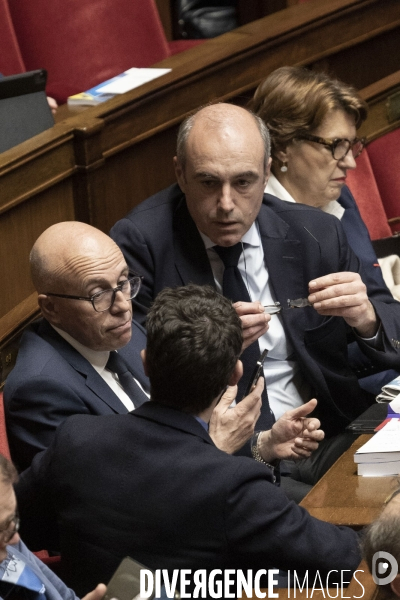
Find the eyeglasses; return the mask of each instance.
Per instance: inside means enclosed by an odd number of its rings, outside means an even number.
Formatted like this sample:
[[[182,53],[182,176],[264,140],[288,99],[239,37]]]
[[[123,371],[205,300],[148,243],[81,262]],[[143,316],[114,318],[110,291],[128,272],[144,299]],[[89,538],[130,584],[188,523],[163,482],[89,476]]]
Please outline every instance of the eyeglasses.
[[[339,138],[331,140],[305,133],[299,136],[295,136],[298,140],[306,140],[321,144],[327,147],[331,150],[332,156],[335,160],[340,161],[347,155],[351,148],[353,155],[354,159],[360,155],[366,143],[365,138],[356,138],[352,141],[344,138]]]
[[[9,524],[4,528],[0,529],[0,538],[3,543],[8,543],[15,534],[19,531],[20,523],[20,519],[17,513],[9,522]]]
[[[63,298],[88,301],[91,302],[93,307],[96,312],[104,312],[112,306],[115,300],[117,292],[121,292],[126,300],[130,300],[136,297],[140,289],[143,277],[137,274],[133,275],[130,273],[132,276],[118,284],[115,288],[112,288],[98,292],[89,297],[84,297],[62,294],[52,293],[48,292],[44,295]]]

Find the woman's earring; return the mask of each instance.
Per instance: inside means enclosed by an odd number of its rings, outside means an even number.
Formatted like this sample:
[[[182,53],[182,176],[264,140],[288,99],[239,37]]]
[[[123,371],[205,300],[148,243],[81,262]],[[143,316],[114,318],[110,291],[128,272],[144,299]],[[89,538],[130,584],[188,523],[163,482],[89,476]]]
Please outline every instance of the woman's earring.
[[[281,172],[285,172],[283,173],[287,172],[288,168],[286,165],[287,164],[283,164],[280,168]]]

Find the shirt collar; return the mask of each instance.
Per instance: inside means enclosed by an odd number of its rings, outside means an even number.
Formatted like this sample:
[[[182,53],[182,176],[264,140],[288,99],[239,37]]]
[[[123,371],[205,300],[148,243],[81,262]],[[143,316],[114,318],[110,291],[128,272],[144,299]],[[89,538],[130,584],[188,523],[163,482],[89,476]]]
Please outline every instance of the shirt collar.
[[[254,247],[260,246],[261,242],[257,224],[254,221],[253,223],[247,232],[243,236],[241,240],[242,242]],[[199,230],[198,230],[206,249],[212,248],[216,245],[208,236],[204,234]]]
[[[208,433],[209,428],[209,424],[200,417],[196,415],[193,416]]]
[[[52,326],[60,336],[72,346],[76,350],[94,367],[99,371],[104,370],[108,360],[110,353],[109,351],[96,351],[89,348],[80,343],[66,332],[53,325]]]
[[[294,198],[290,194],[272,173],[271,173],[266,187],[265,192],[273,195],[279,198],[279,199],[291,202],[296,202]],[[334,215],[340,220],[342,218],[345,209],[340,205],[338,201],[334,200],[320,208],[323,212]]]

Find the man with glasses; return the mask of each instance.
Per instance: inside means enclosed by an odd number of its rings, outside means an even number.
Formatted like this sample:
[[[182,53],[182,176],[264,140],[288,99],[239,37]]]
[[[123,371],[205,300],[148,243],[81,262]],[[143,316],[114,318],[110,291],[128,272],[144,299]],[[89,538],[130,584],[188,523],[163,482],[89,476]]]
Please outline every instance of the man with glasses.
[[[242,321],[245,347],[256,347],[255,355],[268,348],[264,372],[270,407],[277,418],[286,410],[300,405],[314,396],[319,400],[317,410],[323,428],[330,438],[311,459],[315,461],[308,484],[314,483],[352,441],[351,436],[341,436],[337,445],[332,440],[373,401],[373,397],[362,390],[347,361],[347,335],[355,337],[362,351],[380,366],[395,368],[400,366],[400,306],[386,290],[373,285],[366,290],[359,261],[350,249],[338,219],[307,206],[285,203],[263,192],[269,175],[270,161],[269,135],[264,122],[241,107],[225,104],[218,104],[201,109],[182,123],[178,136],[175,170],[178,183],[143,202],[112,228],[111,235],[121,248],[129,266],[140,271],[146,279],[134,302],[135,317],[143,323],[150,304],[161,288],[191,283],[212,285],[232,299]],[[256,358],[248,363],[244,360],[244,381],[249,380]],[[241,291],[236,294],[231,284],[226,284],[231,272]],[[277,301],[280,305],[280,312],[271,316],[272,312]]]
[[[7,429],[13,459],[20,470],[28,467],[34,455],[48,446],[56,428],[69,415],[80,413],[100,415],[105,414],[128,413],[148,399],[148,381],[143,371],[139,353],[146,343],[144,329],[132,320],[131,300],[138,292],[141,282],[140,276],[130,273],[122,254],[113,241],[99,230],[79,222],[66,222],[52,226],[40,236],[33,247],[30,258],[32,280],[38,293],[38,301],[43,317],[24,332],[21,342],[16,365],[7,380],[4,393]]]
[[[43,318],[25,331],[22,337],[16,365],[7,379],[4,394],[7,429],[12,458],[20,470],[27,469],[36,453],[48,447],[56,429],[66,417],[76,414],[100,415],[128,413],[148,400],[149,384],[143,370],[140,352],[146,345],[145,331],[136,321],[132,321],[132,300],[140,290],[142,277],[130,272],[121,251],[111,238],[95,228],[80,222],[65,222],[51,226],[36,241],[30,255],[31,273]],[[211,434],[218,447],[230,453],[239,448],[251,437],[259,411],[260,399],[256,389],[236,411],[228,410],[232,400],[232,391],[228,390],[214,416]]]
[[[5,599],[34,598],[38,600],[77,600],[76,596],[45,564],[29,551],[18,535],[19,526],[19,520],[16,501],[13,486],[17,479],[17,473],[14,467],[4,456],[0,454],[0,597]],[[99,584],[94,590],[85,596],[83,600],[101,600],[107,588],[104,584]]]

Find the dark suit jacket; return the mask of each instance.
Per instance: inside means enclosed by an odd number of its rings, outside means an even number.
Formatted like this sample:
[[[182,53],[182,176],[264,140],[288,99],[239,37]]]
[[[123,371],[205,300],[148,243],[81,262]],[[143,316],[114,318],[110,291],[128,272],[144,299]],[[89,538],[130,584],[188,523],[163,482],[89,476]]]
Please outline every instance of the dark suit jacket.
[[[112,228],[111,236],[121,248],[130,267],[144,276],[143,285],[135,302],[135,317],[144,322],[146,312],[153,298],[165,287],[183,285],[190,282],[215,285],[204,245],[196,227],[188,212],[184,196],[176,184],[140,204]],[[308,281],[326,274],[343,271],[355,271],[364,276],[360,263],[349,247],[340,222],[337,218],[309,206],[281,201],[266,193],[257,219],[262,239],[266,265],[275,297],[284,307],[288,299],[308,296]],[[283,325],[305,376],[311,384],[319,402],[317,413],[327,434],[337,433],[351,420],[362,412],[373,399],[359,387],[356,375],[349,366],[347,358],[347,341],[351,332],[342,318],[320,316],[311,306],[303,309],[283,310],[282,315]],[[383,329],[383,351],[374,350],[362,342],[358,342],[364,353],[381,367],[400,369],[400,303],[395,301],[387,289],[372,281],[368,284],[368,295],[382,323]]]
[[[206,431],[192,416],[149,401],[127,416],[115,415],[95,418],[81,415],[69,418],[59,429],[49,450],[35,457],[31,468],[23,473],[16,489],[22,524],[29,527],[31,520],[43,535],[49,516],[54,508],[61,535],[62,566],[66,568],[64,579],[80,596],[93,588],[96,582],[107,580],[122,558],[128,554],[151,569],[265,569],[269,567],[326,572],[331,569],[355,569],[360,561],[356,532],[344,527],[337,527],[313,518],[305,510],[289,500],[281,490],[273,485],[269,468],[249,458],[232,456],[217,449]],[[35,546],[47,542],[41,538]]]
[[[377,286],[383,290],[388,290],[383,278],[381,269],[366,226],[363,221],[355,200],[347,186],[344,186],[338,201],[345,210],[341,222],[350,246],[360,260],[363,271],[363,280],[367,287]],[[348,347],[350,363],[356,372],[359,378],[367,377],[369,378],[360,382],[364,388],[369,390],[376,395],[380,392],[381,387],[399,375],[399,373],[392,369],[382,371],[382,368],[375,364],[362,353],[356,342],[352,342]]]
[[[16,364],[6,381],[4,396],[7,431],[12,458],[20,470],[27,469],[36,453],[48,447],[56,429],[66,417],[75,414],[86,414],[101,415],[128,412],[125,406],[87,360],[59,335],[46,320],[41,319],[26,330],[22,337]],[[132,338],[129,344],[119,351],[125,359],[134,377],[148,390],[149,382],[144,373],[139,351],[146,347],[146,334],[141,326],[133,322]]]
[[[355,200],[347,186],[344,186],[338,201],[345,210],[341,220],[342,225],[347,237],[350,246],[356,255],[360,259],[363,269],[363,281],[367,286],[376,285],[386,289],[387,287],[383,280],[381,268],[378,266],[378,261],[366,226],[363,221]]]

